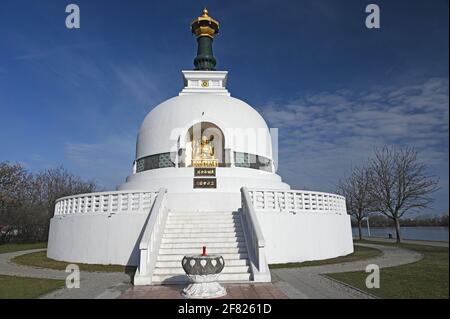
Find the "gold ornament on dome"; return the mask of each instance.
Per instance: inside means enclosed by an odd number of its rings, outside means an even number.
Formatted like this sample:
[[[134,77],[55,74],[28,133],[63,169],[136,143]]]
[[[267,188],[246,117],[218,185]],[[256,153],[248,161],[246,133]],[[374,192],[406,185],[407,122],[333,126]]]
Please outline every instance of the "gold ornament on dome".
[[[202,136],[201,140],[193,140],[193,146],[192,163],[194,167],[218,167],[218,160],[215,155],[215,151],[210,140],[206,136]]]
[[[211,38],[215,38],[213,37],[218,34],[220,25],[219,22],[210,17],[207,9],[206,8],[203,10],[203,14],[199,17],[193,20],[191,24],[191,29],[193,34],[194,34],[198,37],[206,36]]]

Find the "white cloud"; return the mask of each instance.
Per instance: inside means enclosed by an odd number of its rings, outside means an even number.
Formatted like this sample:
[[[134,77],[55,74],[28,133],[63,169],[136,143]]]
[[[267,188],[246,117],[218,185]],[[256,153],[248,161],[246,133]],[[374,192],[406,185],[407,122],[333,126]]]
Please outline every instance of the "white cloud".
[[[124,182],[125,178],[131,173],[135,144],[135,137],[130,135],[112,137],[103,143],[90,144],[88,143],[67,143],[65,149],[65,153],[69,166],[75,168],[83,178],[90,179],[94,177],[102,186],[109,189]]]
[[[264,116],[271,126],[280,128],[279,154],[280,172],[293,187],[333,191],[335,182],[354,166],[365,160],[371,155],[374,148],[387,144],[410,145],[417,148],[429,166],[431,173],[439,175],[442,181],[442,187],[448,186],[448,160],[449,102],[448,79],[440,78],[434,78],[417,85],[390,87],[381,87],[363,92],[356,92],[349,89],[305,95],[297,99],[283,103],[271,102],[262,108]]]

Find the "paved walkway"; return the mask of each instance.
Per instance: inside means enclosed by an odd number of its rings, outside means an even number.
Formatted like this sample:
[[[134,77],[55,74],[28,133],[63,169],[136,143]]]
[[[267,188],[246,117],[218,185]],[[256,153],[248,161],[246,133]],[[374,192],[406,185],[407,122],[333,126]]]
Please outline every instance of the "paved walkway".
[[[227,298],[240,299],[262,298],[325,299],[372,298],[372,296],[341,284],[322,275],[322,274],[356,271],[364,271],[367,265],[375,264],[382,268],[391,267],[414,262],[421,259],[422,255],[413,251],[395,247],[372,244],[355,244],[361,246],[375,248],[381,250],[383,254],[381,256],[364,261],[360,261],[329,265],[298,268],[275,269],[271,271],[272,275],[272,283],[266,284],[233,284],[225,285],[228,292]],[[180,298],[181,286],[157,286],[133,287],[130,283],[130,277],[123,273],[99,273],[81,272],[80,289],[71,289],[63,288],[42,297],[43,298],[83,299],[104,298],[135,298],[156,299],[161,298],[165,299]],[[0,274],[5,275],[40,278],[59,279],[65,280],[68,274],[64,271],[46,269],[17,265],[11,261],[14,257],[43,250],[42,249],[0,254]]]
[[[275,269],[271,271],[273,284],[290,298],[301,299],[342,299],[365,298],[373,298],[371,296],[352,288],[340,284],[333,280],[323,276],[323,274],[357,271],[364,271],[367,265],[371,264],[375,264],[382,268],[391,267],[415,262],[421,259],[422,255],[413,251],[395,247],[370,244],[357,244],[355,245],[379,249],[382,251],[383,255],[368,260],[329,265],[295,268]]]
[[[106,298],[116,298],[131,286],[129,276],[123,273],[116,273],[86,272],[80,271],[80,289],[71,289],[63,288],[55,291],[47,295],[40,297],[44,299],[50,298],[53,299],[83,299]],[[20,251],[16,252],[0,254],[0,274],[3,275],[51,279],[56,279],[65,280],[69,274],[64,271],[25,266],[18,265],[11,261],[14,257],[35,252],[42,251],[43,249]]]
[[[289,298],[271,283],[266,284],[223,284],[227,291],[227,295],[219,299],[287,299]],[[176,285],[167,285],[165,286],[139,286],[133,287],[126,291],[123,295],[118,298],[122,299],[183,299],[179,292],[186,286]]]

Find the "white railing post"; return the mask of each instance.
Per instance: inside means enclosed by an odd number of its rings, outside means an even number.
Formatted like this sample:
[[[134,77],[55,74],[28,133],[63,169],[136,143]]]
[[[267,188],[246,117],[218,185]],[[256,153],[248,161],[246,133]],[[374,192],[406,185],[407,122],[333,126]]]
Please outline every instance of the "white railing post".
[[[121,194],[118,194],[117,206],[117,210],[119,213],[122,209],[123,201],[123,196],[125,195]]]
[[[130,212],[132,211],[132,193],[128,193],[127,198],[127,211]]]
[[[268,202],[267,198],[266,191],[264,191],[262,192],[263,198],[263,205],[264,209],[267,209],[268,207],[267,201]]]
[[[108,215],[112,215],[113,214],[113,210],[112,208],[114,195],[110,194],[106,195],[107,199],[108,197],[107,206],[107,213]]]
[[[106,198],[102,195],[100,195],[99,198],[99,212],[102,213],[104,212],[104,198]]]
[[[81,212],[81,207],[82,197],[78,197],[77,200],[78,203],[77,212],[79,215]]]
[[[282,206],[280,202],[280,196],[278,196],[277,192],[273,192],[274,204],[274,208],[275,210],[280,211],[282,210]]]

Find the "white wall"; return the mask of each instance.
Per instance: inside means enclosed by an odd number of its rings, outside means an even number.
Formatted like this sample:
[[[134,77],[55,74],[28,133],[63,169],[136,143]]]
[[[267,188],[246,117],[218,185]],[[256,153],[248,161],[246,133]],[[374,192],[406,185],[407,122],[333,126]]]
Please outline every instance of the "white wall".
[[[139,245],[141,233],[148,214],[138,213],[136,214],[119,214],[109,217],[105,214],[95,214],[85,215],[77,214],[69,216],[52,218],[50,225],[50,231],[48,245],[48,257],[56,260],[92,264],[136,265],[139,263]]]
[[[256,212],[266,243],[266,257],[269,264],[310,261],[311,260],[320,260],[332,258],[349,254],[353,252],[353,244],[350,220],[350,216],[319,212],[307,213],[305,212],[294,215],[287,212],[264,212]]]

